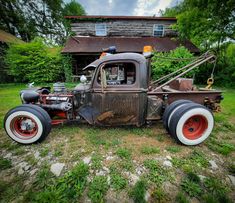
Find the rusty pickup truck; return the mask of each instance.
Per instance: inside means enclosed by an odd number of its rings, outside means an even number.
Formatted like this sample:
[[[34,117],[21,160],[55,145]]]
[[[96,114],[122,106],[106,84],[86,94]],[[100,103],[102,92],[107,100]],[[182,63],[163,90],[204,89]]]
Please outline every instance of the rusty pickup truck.
[[[206,62],[210,62],[216,59],[214,55],[207,53],[198,57],[189,64],[173,73],[165,76],[156,81],[151,81],[151,73],[150,66],[151,56],[134,53],[122,53],[118,54],[102,55],[102,57],[84,68],[88,75],[80,77],[81,83],[71,90],[66,89],[63,83],[54,83],[52,92],[49,87],[36,88],[32,87],[21,91],[20,96],[23,104],[12,109],[5,115],[4,124],[5,131],[10,138],[19,143],[24,144],[29,144],[41,141],[51,132],[51,126],[67,122],[89,123],[90,125],[105,126],[111,126],[134,125],[139,127],[145,124],[153,123],[153,121],[162,120],[164,126],[171,136],[179,142],[185,145],[197,145],[204,141],[212,132],[214,125],[213,111],[219,111],[220,107],[220,101],[223,99],[221,91],[208,88],[198,88],[193,85],[193,79],[187,78],[182,78],[183,75],[202,64]]]

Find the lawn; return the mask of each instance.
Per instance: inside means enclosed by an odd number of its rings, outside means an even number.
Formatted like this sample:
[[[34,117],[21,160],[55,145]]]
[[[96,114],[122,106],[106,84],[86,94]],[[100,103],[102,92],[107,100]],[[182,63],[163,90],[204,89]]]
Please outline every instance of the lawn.
[[[147,201],[154,202],[235,202],[234,186],[230,178],[235,176],[235,108],[234,104],[235,98],[235,89],[224,89],[224,99],[222,103],[222,112],[215,115],[216,124],[213,133],[207,141],[195,147],[188,147],[177,144],[164,130],[161,122],[156,123],[149,127],[135,128],[137,127],[100,128],[87,125],[68,125],[53,128],[52,132],[42,143],[28,146],[22,146],[11,141],[6,135],[2,126],[5,113],[11,108],[20,105],[19,91],[26,86],[22,84],[0,85],[0,122],[1,126],[0,131],[0,202],[86,202],[90,201],[95,202],[143,202]],[[56,163],[64,164],[61,175],[57,178],[50,170],[51,166]]]

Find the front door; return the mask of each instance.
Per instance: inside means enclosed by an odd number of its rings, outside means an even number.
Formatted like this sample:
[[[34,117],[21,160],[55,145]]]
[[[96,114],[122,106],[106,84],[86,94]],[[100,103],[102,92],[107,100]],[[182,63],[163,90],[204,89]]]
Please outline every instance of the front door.
[[[94,82],[94,92],[92,95],[92,101],[94,108],[99,109],[99,113],[96,119],[96,123],[103,125],[139,125],[143,123],[144,108],[144,104],[146,96],[146,91],[141,90],[139,87],[138,75],[139,75],[138,67],[138,63],[131,61],[126,61],[122,62],[111,62],[101,65]],[[105,76],[105,84],[101,84],[103,80]],[[100,77],[102,73],[104,76]]]

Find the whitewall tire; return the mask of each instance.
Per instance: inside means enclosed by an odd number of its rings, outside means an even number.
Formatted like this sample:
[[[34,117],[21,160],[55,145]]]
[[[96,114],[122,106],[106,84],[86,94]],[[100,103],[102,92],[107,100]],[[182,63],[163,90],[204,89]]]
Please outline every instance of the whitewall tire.
[[[5,117],[4,122],[4,127],[6,132],[10,138],[19,143],[24,144],[30,144],[41,141],[42,140],[49,134],[50,130],[48,123],[47,125],[48,120],[46,120],[42,113],[35,109],[31,107],[27,106],[23,105],[25,106],[20,106],[13,109],[8,112]]]
[[[169,128],[170,129],[170,133],[175,139],[183,144],[188,145],[196,145],[201,143],[207,139],[211,133],[213,129],[214,125],[214,119],[213,115],[210,110],[205,107],[201,105],[195,104],[190,104],[183,106],[177,110],[175,112],[172,117],[172,121]]]

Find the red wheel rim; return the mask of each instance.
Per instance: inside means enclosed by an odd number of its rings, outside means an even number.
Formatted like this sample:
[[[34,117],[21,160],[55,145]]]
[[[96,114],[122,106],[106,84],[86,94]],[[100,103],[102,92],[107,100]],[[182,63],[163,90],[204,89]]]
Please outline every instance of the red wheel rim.
[[[206,118],[204,116],[200,115],[195,115],[187,119],[183,126],[183,132],[184,136],[188,139],[193,140],[197,139],[201,137],[208,127],[208,122]]]
[[[21,139],[30,139],[34,137],[37,134],[38,130],[38,126],[34,119],[28,116],[17,116],[11,121],[10,126],[11,130],[14,134],[15,135]],[[27,126],[28,127],[23,128],[24,122]]]

